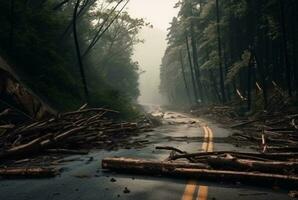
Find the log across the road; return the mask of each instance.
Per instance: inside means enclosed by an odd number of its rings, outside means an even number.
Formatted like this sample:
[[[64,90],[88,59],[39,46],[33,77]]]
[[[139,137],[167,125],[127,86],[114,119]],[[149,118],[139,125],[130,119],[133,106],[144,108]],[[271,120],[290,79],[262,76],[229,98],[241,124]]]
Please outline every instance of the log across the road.
[[[252,158],[262,160],[279,160],[281,161],[290,159],[294,158],[298,158],[298,153],[291,153],[293,152],[285,153],[246,153],[242,152],[226,151],[216,151],[212,152],[205,152],[193,153],[177,155],[175,155],[170,159],[175,160],[185,158],[197,158],[213,156],[224,155],[229,154],[238,158],[244,158],[244,159],[248,158]]]
[[[119,158],[106,158],[102,160],[102,168],[105,169],[109,169],[119,171],[126,171],[126,170],[140,173],[161,174],[171,171],[175,170],[177,167],[182,168],[203,169],[207,169],[210,167],[207,165],[198,163],[176,162],[160,161],[146,160],[142,159],[126,158],[121,157]]]
[[[276,185],[290,187],[298,187],[298,176],[265,173],[253,172],[234,171],[220,170],[215,170],[207,169],[209,165],[195,164],[191,163],[169,162],[146,160],[141,159],[125,158],[106,158],[102,160],[102,168],[105,169],[121,172],[126,172],[142,174],[155,175],[164,175],[173,177],[188,178],[193,178],[202,180],[229,181],[234,181],[247,182],[256,184],[267,185]]]
[[[267,173],[276,173],[280,174],[289,173],[297,173],[298,171],[298,162],[284,161],[263,161],[255,160],[243,159],[239,159],[235,157],[229,156],[224,157],[216,156],[211,156],[206,159],[206,162],[214,169],[232,170],[245,171],[255,171]]]

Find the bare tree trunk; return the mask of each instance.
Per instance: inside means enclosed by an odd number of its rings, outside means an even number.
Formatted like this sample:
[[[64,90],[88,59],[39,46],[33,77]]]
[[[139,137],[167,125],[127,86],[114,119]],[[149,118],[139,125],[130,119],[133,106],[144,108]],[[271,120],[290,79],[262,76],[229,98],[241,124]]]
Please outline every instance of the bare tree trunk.
[[[185,70],[183,61],[182,50],[180,50],[180,58],[182,73],[185,86],[185,88],[187,95],[190,106],[192,104],[191,101],[191,99],[189,89],[187,82],[186,76],[185,74]]]
[[[254,58],[253,60],[253,55],[251,52],[251,54],[248,66],[247,73],[247,110],[250,111],[251,109],[252,100],[251,96],[252,98],[251,91],[253,70],[253,64]]]
[[[213,70],[211,69],[209,70],[210,80],[212,83],[215,95],[218,102],[220,102],[220,96],[217,86],[216,80],[218,80],[214,77]]]
[[[282,41],[284,57],[284,62],[286,70],[286,81],[288,89],[288,93],[290,97],[292,96],[292,92],[291,77],[291,68],[289,64],[288,52],[287,37],[285,17],[284,8],[284,0],[279,0],[280,8],[280,17],[282,32]]]
[[[201,102],[204,102],[203,89],[200,78],[200,71],[198,61],[198,57],[197,53],[198,53],[196,41],[194,33],[194,26],[192,21],[191,23],[191,42],[193,58],[194,70],[196,74],[196,77],[198,89],[198,95],[201,100]]]
[[[15,4],[15,0],[10,0],[10,24],[9,39],[9,49],[10,53],[13,53],[13,46],[14,40],[13,42],[14,36],[14,25],[15,27],[14,20],[14,16]]]
[[[298,3],[295,2],[292,9],[292,17],[291,21],[292,31],[292,42],[293,40],[292,48],[293,56],[292,54],[293,70],[294,88],[296,93],[296,97],[298,97],[298,70],[297,55],[297,26],[296,21],[297,23],[298,16],[296,11],[298,7],[297,6]]]
[[[221,42],[221,38],[220,25],[219,8],[219,4],[218,0],[216,0],[216,9],[217,21],[217,25],[218,43],[218,48],[219,64],[220,82],[221,95],[222,97],[221,99],[223,104],[224,103],[226,102],[226,97],[225,90],[223,69],[222,62],[222,54],[221,49],[222,51]]]
[[[82,60],[80,49],[79,40],[78,42],[77,27],[77,14],[80,3],[80,0],[77,0],[74,11],[73,16],[73,32],[75,45],[77,56],[80,72],[83,85],[84,89],[85,96],[87,103],[91,103],[89,101],[89,93],[86,78],[85,74],[84,67]]]
[[[193,89],[195,100],[196,105],[198,100],[197,88],[195,79],[195,75],[192,63],[191,55],[189,45],[188,37],[186,35],[186,39],[185,37],[186,41],[187,51],[189,63],[190,68],[191,72],[191,76],[193,88]]]

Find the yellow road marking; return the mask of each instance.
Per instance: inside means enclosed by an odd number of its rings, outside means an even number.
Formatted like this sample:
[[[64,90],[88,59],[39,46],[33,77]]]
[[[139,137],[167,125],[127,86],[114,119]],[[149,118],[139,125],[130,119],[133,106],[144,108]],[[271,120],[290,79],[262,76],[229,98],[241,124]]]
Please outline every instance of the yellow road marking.
[[[213,150],[213,133],[211,129],[207,126],[203,126],[204,134],[204,141],[202,145],[202,150],[208,152],[212,152]],[[196,182],[194,181],[188,181],[184,193],[182,197],[182,200],[192,200],[196,187]],[[198,195],[196,199],[197,200],[207,200],[208,194],[208,186],[199,186]]]
[[[208,137],[208,142],[207,140],[208,144],[207,147],[203,149],[204,151],[211,152],[213,151],[213,133],[211,129],[207,126],[205,128],[204,126],[205,136],[207,132],[208,134],[207,133]],[[196,200],[207,200],[208,196],[208,186],[199,186],[198,195]]]
[[[208,186],[199,186],[198,196],[196,200],[206,200],[208,196]]]
[[[187,185],[186,186],[185,191],[182,197],[182,200],[193,200],[193,197],[195,192],[196,186],[196,182],[194,181],[188,181]]]
[[[209,143],[208,152],[212,152],[213,150],[213,132],[208,126],[207,128],[209,131]]]
[[[205,126],[203,127],[204,133],[204,141],[202,145],[202,149],[203,151],[207,151],[208,147],[208,138],[209,134],[207,133],[209,133],[206,127]]]

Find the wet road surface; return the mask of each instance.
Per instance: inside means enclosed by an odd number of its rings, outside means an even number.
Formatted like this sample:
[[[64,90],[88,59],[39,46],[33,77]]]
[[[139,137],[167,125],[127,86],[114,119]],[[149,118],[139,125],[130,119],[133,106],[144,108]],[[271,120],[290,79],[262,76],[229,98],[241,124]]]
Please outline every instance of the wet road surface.
[[[101,169],[101,161],[104,157],[117,156],[140,158],[156,159],[163,160],[167,158],[170,152],[162,150],[155,150],[155,146],[173,146],[189,152],[204,151],[232,150],[235,151],[252,151],[248,149],[242,149],[226,142],[230,131],[215,124],[202,119],[195,118],[184,114],[172,112],[166,112],[164,116],[165,121],[165,125],[155,129],[155,131],[141,134],[137,139],[149,139],[152,143],[141,149],[129,149],[114,151],[104,151],[94,152],[86,156],[73,156],[68,159],[77,158],[77,160],[67,163],[62,166],[64,172],[59,176],[52,179],[24,180],[0,180],[0,200],[105,200],[121,199],[142,200],[157,200],[161,199],[174,200],[229,200],[233,199],[248,200],[265,200],[270,199],[272,200],[291,199],[284,190],[246,186],[240,184],[220,183],[188,180],[174,179],[162,177],[156,177],[133,175],[126,175],[106,172]]]

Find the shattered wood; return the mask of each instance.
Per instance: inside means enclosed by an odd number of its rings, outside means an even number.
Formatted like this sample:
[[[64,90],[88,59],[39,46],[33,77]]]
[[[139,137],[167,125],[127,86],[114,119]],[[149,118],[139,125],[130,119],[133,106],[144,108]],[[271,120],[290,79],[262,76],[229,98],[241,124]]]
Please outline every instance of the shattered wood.
[[[51,155],[51,159],[48,160],[49,164],[55,161],[55,155],[87,154],[91,149],[105,149],[110,150],[120,148],[139,148],[144,146],[148,141],[133,139],[131,138],[141,133],[152,129],[150,124],[142,121],[137,123],[125,122],[120,122],[113,120],[113,115],[118,114],[117,111],[101,108],[89,108],[82,106],[79,110],[71,112],[63,113],[57,115],[41,121],[29,121],[19,124],[9,124],[10,119],[4,117],[10,112],[8,108],[0,113],[1,118],[0,131],[0,157],[1,163],[0,167],[4,167],[18,165],[25,163],[27,167],[31,162],[34,167],[38,163],[33,161],[35,157],[46,155]],[[10,171],[1,171],[3,175],[5,172],[8,176]],[[23,162],[16,163],[19,159]],[[19,171],[13,171],[17,173]]]
[[[240,182],[247,182],[255,184],[260,184],[268,186],[283,186],[287,188],[296,188],[298,185],[298,161],[292,158],[298,158],[298,153],[247,153],[228,151],[207,152],[189,153],[173,147],[167,146],[159,146],[155,149],[162,150],[167,150],[171,152],[168,158],[164,161],[139,159],[133,158],[116,157],[112,158],[106,158],[102,160],[102,168],[123,173],[134,173],[150,175],[164,175],[179,178],[198,178],[201,180],[225,181]]]

